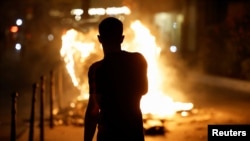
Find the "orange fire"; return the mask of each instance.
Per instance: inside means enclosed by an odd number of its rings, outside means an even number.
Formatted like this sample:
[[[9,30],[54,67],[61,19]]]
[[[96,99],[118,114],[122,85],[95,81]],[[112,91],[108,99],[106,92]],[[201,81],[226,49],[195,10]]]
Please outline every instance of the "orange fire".
[[[161,61],[159,59],[161,48],[156,44],[155,37],[151,33],[149,29],[145,26],[138,20],[132,22],[129,28],[124,31],[132,31],[134,37],[129,41],[125,39],[121,49],[134,52],[135,51],[142,53],[146,59],[148,64],[148,72],[149,90],[147,94],[141,98],[141,110],[144,115],[152,115],[159,118],[165,118],[173,116],[178,111],[185,111],[190,110],[194,107],[192,103],[175,102],[172,98],[168,96],[163,92],[161,87],[163,82],[162,67]],[[102,49],[100,45],[97,41],[96,37],[98,33],[94,28],[87,33],[82,33],[73,29],[66,32],[62,37],[62,47],[60,52],[65,62],[67,70],[75,87],[77,87],[81,93],[78,98],[78,100],[85,99],[89,98],[88,97],[87,68],[90,65],[95,61],[102,58]],[[84,73],[86,77],[82,77]]]

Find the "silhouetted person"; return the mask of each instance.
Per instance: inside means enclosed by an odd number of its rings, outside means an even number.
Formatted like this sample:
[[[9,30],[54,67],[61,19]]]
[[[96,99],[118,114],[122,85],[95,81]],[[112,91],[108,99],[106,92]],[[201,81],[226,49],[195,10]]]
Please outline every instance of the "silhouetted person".
[[[121,50],[121,44],[124,38],[123,33],[123,25],[121,21],[112,17],[108,17],[99,24],[99,33],[98,37],[99,41],[102,45],[104,53],[104,58],[100,61],[96,62],[90,66],[88,75],[89,81],[89,88],[90,96],[85,116],[85,120],[84,141],[92,141],[96,127],[98,128],[97,137],[97,141],[144,141],[144,136],[142,114],[140,108],[140,101],[142,96],[148,91],[147,68],[147,63],[143,56],[139,53],[132,53]]]

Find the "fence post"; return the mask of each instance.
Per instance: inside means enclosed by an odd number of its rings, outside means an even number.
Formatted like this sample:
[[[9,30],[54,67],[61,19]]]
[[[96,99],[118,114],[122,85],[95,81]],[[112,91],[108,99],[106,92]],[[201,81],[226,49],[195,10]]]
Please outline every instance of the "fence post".
[[[44,103],[45,87],[45,77],[43,76],[41,76],[40,81],[40,141],[44,141]]]
[[[17,106],[17,101],[18,93],[16,92],[15,91],[12,95],[12,102],[11,117],[11,128],[10,137],[10,141],[16,141],[16,120]]]
[[[34,126],[35,112],[36,95],[37,91],[38,84],[36,83],[34,83],[32,87],[33,88],[32,90],[32,94],[31,109],[30,121],[29,134],[29,141],[33,141],[34,137]]]
[[[50,72],[50,121],[49,122],[50,128],[53,128],[54,126],[54,122],[53,124],[54,120],[53,113],[53,109],[54,105],[53,107],[54,103],[54,74],[53,70],[51,71]]]
[[[62,103],[61,105],[62,99],[61,98],[63,94],[62,95],[63,89],[63,78],[62,67],[59,67],[58,75],[56,76],[58,76],[57,83],[58,81],[57,89],[57,93],[56,98],[57,96],[57,101],[59,109],[59,112],[62,108]]]

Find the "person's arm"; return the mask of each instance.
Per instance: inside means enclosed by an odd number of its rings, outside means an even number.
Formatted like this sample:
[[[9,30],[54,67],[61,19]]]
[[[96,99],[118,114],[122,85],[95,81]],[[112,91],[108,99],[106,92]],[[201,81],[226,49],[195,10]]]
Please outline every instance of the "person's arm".
[[[140,68],[140,72],[137,77],[139,82],[138,81],[139,87],[138,85],[139,91],[139,93],[143,95],[145,95],[148,91],[148,78],[147,73],[148,65],[146,60],[143,55],[138,53],[138,57],[139,65],[138,65]]]
[[[92,141],[92,140],[94,136],[98,120],[99,114],[99,107],[97,102],[97,98],[95,84],[94,80],[95,74],[94,76],[95,69],[95,65],[92,65],[89,70],[88,74],[89,84],[89,92],[90,94],[88,103],[85,115],[84,126],[84,141]]]
[[[144,57],[143,57],[142,61],[143,59],[143,64],[142,62],[143,66],[142,68],[144,69],[142,70],[143,80],[142,81],[144,82],[142,88],[143,86],[143,92],[141,93],[146,94],[148,91],[148,73],[147,75],[148,70],[147,72],[148,67],[147,63]]]
[[[93,138],[95,133],[97,123],[99,114],[99,107],[96,100],[96,94],[90,94],[89,101],[87,107],[86,113],[85,114],[84,131],[84,141],[92,141]]]

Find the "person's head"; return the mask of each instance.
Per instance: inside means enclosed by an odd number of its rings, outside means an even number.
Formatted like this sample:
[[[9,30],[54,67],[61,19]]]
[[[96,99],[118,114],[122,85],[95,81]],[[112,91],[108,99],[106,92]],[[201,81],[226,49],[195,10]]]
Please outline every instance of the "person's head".
[[[103,46],[105,49],[105,46],[112,46],[112,47],[120,45],[123,41],[124,38],[123,33],[123,24],[119,19],[112,17],[108,17],[101,21],[101,23],[99,25],[99,33],[98,37],[99,41]]]

